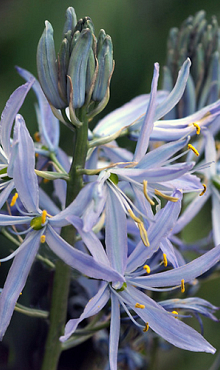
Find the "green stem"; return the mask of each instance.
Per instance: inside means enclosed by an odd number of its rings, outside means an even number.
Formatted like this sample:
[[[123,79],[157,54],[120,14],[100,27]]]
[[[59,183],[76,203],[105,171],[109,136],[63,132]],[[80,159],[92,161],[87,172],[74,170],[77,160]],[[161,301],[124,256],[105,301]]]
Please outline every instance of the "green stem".
[[[63,334],[64,325],[66,321],[66,317],[68,297],[71,272],[71,268],[61,260],[57,260],[56,264],[51,303],[51,308],[49,317],[50,325],[47,339],[45,347],[45,353],[41,370],[56,370],[62,349],[61,343],[58,338]],[[66,207],[76,198],[83,186],[83,182],[82,175],[77,173],[77,168],[84,168],[86,159],[87,149],[88,122],[82,108],[81,111],[81,117],[79,117],[83,125],[75,130],[75,141],[73,159],[69,175],[69,180],[67,184]],[[75,230],[72,226],[68,226],[62,229],[61,235],[69,244],[74,245],[75,241]]]

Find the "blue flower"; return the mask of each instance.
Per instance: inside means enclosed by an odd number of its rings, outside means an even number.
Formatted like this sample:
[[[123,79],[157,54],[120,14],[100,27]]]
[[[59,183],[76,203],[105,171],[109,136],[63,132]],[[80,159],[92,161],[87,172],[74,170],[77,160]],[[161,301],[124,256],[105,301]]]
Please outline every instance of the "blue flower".
[[[102,254],[97,248],[97,259],[74,248],[59,236],[57,229],[70,224],[66,219],[68,214],[76,214],[81,206],[77,199],[66,209],[53,217],[45,210],[39,209],[39,189],[37,180],[37,176],[34,171],[35,159],[35,155],[34,144],[27,129],[24,121],[21,116],[17,116],[17,123],[15,127],[13,150],[17,151],[16,164],[13,168],[13,176],[14,182],[17,192],[13,201],[17,207],[21,215],[16,216],[4,214],[0,214],[0,225],[9,227],[12,226],[18,227],[22,225],[26,226],[25,230],[20,232],[16,231],[18,235],[26,235],[20,246],[8,257],[1,259],[1,262],[14,258],[0,297],[0,314],[1,318],[0,329],[0,338],[1,340],[8,326],[17,300],[25,284],[29,272],[39,248],[40,244],[46,242],[54,253],[69,265],[84,274],[90,277],[110,281],[124,281],[124,278],[110,266],[107,258],[101,258]],[[18,195],[26,211],[22,211],[16,201]],[[51,208],[51,202],[48,202],[48,208]],[[44,203],[46,203],[46,197],[44,197]]]
[[[171,227],[175,224],[177,215],[172,209],[175,210],[176,203],[168,202],[166,206],[168,208],[169,218],[166,212],[161,212],[156,221],[152,223],[148,231],[149,233],[150,247],[146,248],[141,241],[128,258],[127,243],[127,229],[126,225],[127,221],[124,211],[117,199],[114,193],[108,195],[112,199],[107,203],[106,212],[106,222],[105,243],[106,255],[111,265],[120,275],[124,276],[125,282],[102,282],[96,295],[89,301],[79,319],[70,319],[66,325],[64,334],[59,340],[66,341],[76,329],[80,322],[89,317],[98,314],[111,298],[111,315],[109,349],[109,358],[111,370],[117,370],[117,358],[120,329],[120,305],[134,323],[142,327],[143,331],[147,331],[149,327],[165,339],[174,345],[181,348],[193,351],[202,351],[214,353],[215,349],[198,333],[182,322],[176,319],[174,314],[167,311],[159,304],[153,300],[140,289],[155,290],[179,288],[184,291],[184,284],[191,281],[217,263],[219,259],[220,246],[219,246],[208,252],[203,256],[184,266],[171,270],[159,273],[150,273],[150,266],[146,265],[147,261],[157,249],[160,242],[169,232]],[[77,222],[75,216],[71,215],[66,218],[74,224],[88,249],[101,248],[101,243],[93,232],[84,233],[82,221]],[[138,315],[142,322],[142,324],[136,322],[132,314],[132,310]],[[176,192],[176,196],[180,196],[180,192]]]
[[[34,79],[30,79],[30,81],[16,89],[10,97],[6,104],[1,116],[0,127],[1,132],[0,141],[1,145],[0,150],[0,169],[2,182],[0,184],[0,188],[1,192],[0,197],[0,209],[4,204],[14,187],[13,175],[13,171],[14,163],[16,159],[16,151],[12,151],[11,143],[11,139],[10,139],[12,128],[16,115],[20,109],[28,92],[33,84]],[[15,128],[17,124],[17,120],[15,121]]]

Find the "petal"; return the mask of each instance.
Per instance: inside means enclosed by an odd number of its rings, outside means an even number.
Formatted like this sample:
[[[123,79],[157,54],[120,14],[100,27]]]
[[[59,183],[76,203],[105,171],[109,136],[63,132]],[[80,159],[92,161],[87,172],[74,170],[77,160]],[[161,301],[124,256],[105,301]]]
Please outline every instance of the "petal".
[[[58,146],[59,140],[59,120],[55,117],[45,96],[38,81],[36,79],[32,87],[37,97],[39,106],[38,120],[39,128],[40,133],[43,144],[47,146],[50,151],[56,150]],[[26,70],[16,66],[16,68],[19,74],[27,81],[31,81],[34,77],[31,73]]]
[[[74,226],[79,233],[83,241],[90,252],[96,261],[107,265],[110,266],[110,263],[107,256],[105,252],[102,244],[96,235],[92,232],[85,232],[83,228],[83,222],[79,217],[72,215],[71,216],[67,216],[67,220]]]
[[[154,69],[154,73],[151,88],[150,100],[147,109],[140,132],[139,138],[136,147],[134,155],[133,160],[138,162],[143,157],[147,150],[149,142],[150,135],[153,129],[155,112],[156,105],[156,101],[157,87],[159,75],[159,64],[155,62]]]
[[[14,307],[21,292],[26,282],[26,280],[36,255],[39,247],[41,232],[37,231],[32,231],[34,232],[28,234],[24,241],[25,247],[18,253],[13,262],[9,271],[4,287],[0,296],[0,315],[1,319],[0,326],[0,340],[1,340],[9,324],[11,317],[13,313]]]
[[[89,317],[96,315],[105,306],[109,299],[110,295],[110,294],[107,283],[103,283],[97,294],[92,298],[89,301],[85,307],[85,308],[79,319],[72,319],[67,322],[64,335],[60,337],[60,341],[63,342],[65,341],[73,334],[77,327],[80,322]]]
[[[4,214],[0,214],[0,225],[3,226],[17,225],[22,224],[30,224],[30,222],[32,219],[32,217],[28,216],[13,216]]]
[[[109,357],[110,369],[112,370],[116,370],[118,369],[117,365],[118,349],[119,340],[120,328],[120,304],[118,299],[115,294],[111,293],[111,322],[110,326],[109,345]]]
[[[6,185],[2,191],[1,190],[0,197],[0,210],[8,198],[11,192],[14,188],[14,183],[11,179],[11,181],[9,181],[4,185]]]
[[[204,339],[202,335],[181,321],[177,319],[172,315],[165,310],[158,304],[145,294],[132,286],[129,283],[127,287],[122,293],[121,291],[120,296],[124,299],[125,303],[129,304],[132,309],[137,313],[145,323],[147,322],[152,329],[158,334],[166,340],[171,343],[175,346],[186,350],[198,352],[202,352],[215,353],[215,349]],[[144,309],[136,308],[135,305],[137,302],[146,306]]]
[[[106,206],[106,223],[105,236],[106,248],[107,254],[112,266],[120,273],[123,274],[126,266],[127,254],[127,234],[126,215],[121,205],[113,191],[109,190],[108,192]]]
[[[156,112],[154,117],[154,121],[156,121],[164,116],[178,103],[182,96],[184,92],[189,74],[189,70],[190,68],[191,62],[189,58],[187,58],[187,59],[182,66],[178,74],[178,77],[175,85],[173,89],[167,98],[163,100],[161,104],[156,108]]]
[[[182,196],[181,192],[177,191],[172,195],[179,197],[179,202],[167,202],[166,206],[157,213],[155,218],[155,222],[152,222],[148,230],[148,234],[150,246],[146,247],[143,243],[139,243],[131,254],[128,259],[127,264],[126,272],[128,273],[135,270],[140,266],[144,264],[147,259],[151,257],[153,253],[157,250],[160,243],[162,239],[168,236],[172,228],[175,224],[181,209],[181,200]]]
[[[186,146],[189,140],[188,136],[187,138],[162,145],[146,154],[141,160],[135,168],[146,169],[162,165],[172,156],[177,152]]]
[[[39,190],[38,185],[37,176],[34,171],[35,167],[35,155],[34,144],[32,139],[27,129],[23,118],[21,115],[17,115],[16,120],[14,132],[14,140],[18,142],[18,149],[16,163],[14,166],[13,174],[15,186],[19,195],[21,201],[28,212],[37,212],[39,205]]]
[[[94,258],[76,249],[69,244],[56,233],[49,224],[46,230],[46,240],[49,246],[54,253],[58,256],[67,264],[73,268],[79,271],[87,276],[97,279],[102,279],[108,281],[124,281],[124,278],[112,268],[102,263],[97,262]]]
[[[0,124],[0,131],[1,143],[4,150],[8,158],[9,158],[11,144],[10,142],[10,138],[12,126],[16,115],[20,109],[28,92],[32,86],[34,82],[33,78],[31,81],[17,88],[12,94],[7,102],[5,107],[2,113]]]
[[[202,196],[196,195],[195,199],[194,199],[184,211],[181,215],[177,222],[172,231],[172,234],[176,234],[180,232],[199,212],[200,210],[208,199],[209,199],[211,193],[209,188]]]
[[[197,258],[193,261],[187,264],[171,270],[163,272],[150,275],[145,277],[129,278],[129,281],[133,284],[145,288],[156,287],[181,286],[181,280],[184,279],[185,283],[190,282],[207,271],[212,267],[219,261],[220,257],[220,245],[219,245],[211,250],[205,253],[200,257]]]

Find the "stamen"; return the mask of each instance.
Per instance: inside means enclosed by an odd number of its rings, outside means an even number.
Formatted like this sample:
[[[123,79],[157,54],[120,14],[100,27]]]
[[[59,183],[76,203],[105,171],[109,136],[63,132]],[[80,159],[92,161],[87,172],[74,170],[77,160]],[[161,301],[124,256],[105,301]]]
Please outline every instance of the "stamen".
[[[196,129],[196,134],[199,135],[201,130],[200,125],[199,127],[198,123],[194,122],[193,125]]]
[[[145,325],[144,330],[143,328],[143,332],[147,332],[149,329],[149,325],[148,321]]]
[[[41,220],[41,224],[44,225],[46,221],[47,211],[45,210],[42,211]]]
[[[137,217],[135,215],[131,209],[128,209],[128,212],[130,216],[133,220],[139,224],[143,222]]]
[[[138,223],[138,226],[140,233],[141,238],[145,246],[149,247],[150,245],[146,229],[145,228],[143,222],[139,222],[141,223]]]
[[[34,135],[34,139],[36,142],[40,142],[41,141],[40,137],[40,133],[39,132],[35,132]]]
[[[149,203],[153,206],[155,205],[154,201],[151,199],[147,193],[147,181],[145,180],[143,180],[143,192],[145,196],[145,197]]]
[[[135,304],[135,308],[137,308],[144,309],[145,307],[145,305],[137,303]]]
[[[46,239],[46,236],[45,235],[41,235],[40,240],[41,243],[45,243]]]
[[[145,246],[150,246],[150,245],[146,229],[145,228],[143,223],[140,218],[136,217],[132,210],[130,209],[128,209],[128,212],[132,219],[136,222],[137,222],[137,225],[139,229],[141,238]]]
[[[166,254],[164,252],[163,255],[163,262],[165,267],[167,267],[168,263]]]
[[[10,205],[10,207],[14,206],[18,197],[18,193],[16,192],[12,198]]]
[[[194,152],[196,156],[199,156],[199,152],[197,150],[193,145],[189,144],[188,145],[188,149],[190,149]]]
[[[201,196],[205,193],[207,188],[206,184],[203,183],[202,186],[203,184],[203,189],[201,193],[198,195]]]
[[[181,292],[184,293],[185,292],[185,288],[184,279],[182,279],[181,282]]]
[[[149,275],[150,273],[150,266],[148,265],[144,265],[143,268]]]
[[[176,311],[172,311],[172,314],[177,315],[178,315],[178,312]],[[176,315],[175,318],[177,318]]]
[[[43,180],[44,183],[48,183],[50,180],[45,178]]]
[[[161,196],[161,197],[165,199],[173,202],[177,202],[179,199],[180,198],[170,196],[163,193],[156,189],[154,189],[155,195]]]

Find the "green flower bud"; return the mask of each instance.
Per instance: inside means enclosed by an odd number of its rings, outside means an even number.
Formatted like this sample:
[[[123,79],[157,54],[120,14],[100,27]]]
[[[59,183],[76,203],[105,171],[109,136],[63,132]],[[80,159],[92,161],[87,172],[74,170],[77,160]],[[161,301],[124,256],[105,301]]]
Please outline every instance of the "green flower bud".
[[[60,112],[56,111],[61,108],[64,122],[68,120],[63,109],[69,106],[70,119],[74,125],[79,126],[82,124],[77,117],[80,113],[79,109],[83,108],[89,119],[102,110],[107,103],[109,96],[109,85],[113,67],[113,61],[112,42],[110,36],[106,35],[105,31],[101,30],[98,39],[98,45],[94,32],[94,27],[90,17],[86,17],[77,21],[75,12],[73,8],[69,7],[66,12],[66,19],[63,30],[63,37],[57,59],[56,59],[53,35],[53,29],[50,23],[46,21],[46,26],[38,45],[37,54],[37,64],[38,74],[41,86],[48,100],[55,115],[60,117]]]
[[[98,43],[97,51],[98,49],[98,72],[95,84],[94,90],[92,95],[92,99],[95,101],[101,102],[104,98],[109,85],[109,80],[111,76],[113,68],[113,47],[111,37],[108,35],[105,36],[104,40],[102,40],[103,36],[103,33],[102,33]]]
[[[191,114],[196,110],[200,109],[204,106],[212,103],[219,98],[220,87],[219,60],[220,45],[219,40],[219,30],[216,18],[212,17],[210,25],[205,18],[206,15],[204,11],[199,11],[194,17],[190,16],[182,24],[180,29],[174,28],[170,30],[167,46],[167,64],[164,76],[164,88],[171,90],[175,83],[179,68],[188,57],[191,59],[192,65],[185,93],[175,109],[175,113],[171,112],[166,118],[179,118]]]

